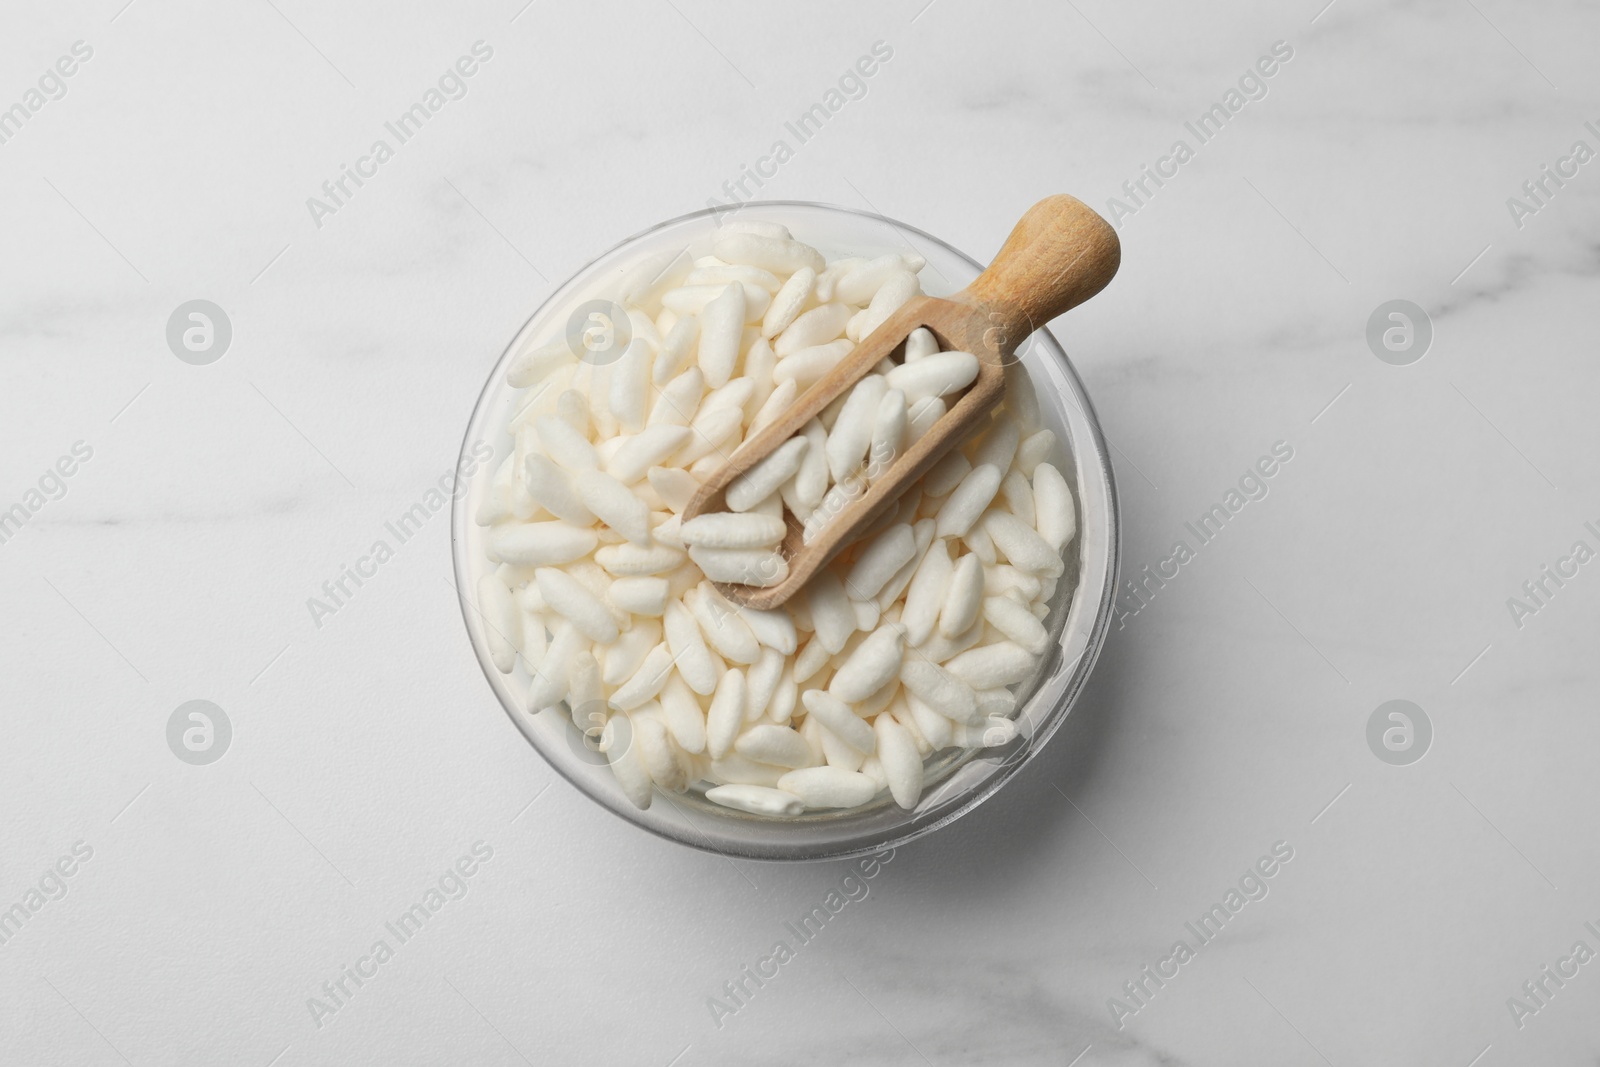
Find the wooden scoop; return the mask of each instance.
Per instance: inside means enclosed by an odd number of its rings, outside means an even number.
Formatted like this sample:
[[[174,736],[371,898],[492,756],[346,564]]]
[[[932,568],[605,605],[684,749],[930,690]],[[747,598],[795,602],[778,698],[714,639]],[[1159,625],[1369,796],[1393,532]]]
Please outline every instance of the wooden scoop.
[[[789,566],[783,581],[766,587],[718,582],[717,588],[732,602],[760,610],[781,606],[898,500],[901,494],[982,423],[1005,393],[1005,365],[1031,332],[1098,293],[1118,271],[1121,245],[1112,227],[1084,203],[1068,195],[1055,195],[1038,202],[1023,215],[989,267],[964,290],[947,298],[917,296],[903,306],[799,398],[795,405],[737,451],[693,496],[682,516],[685,522],[704,513],[727,510],[724,495],[729,483],[794,436],[836,398],[848,392],[884,358],[895,356],[912,330],[925,326],[937,337],[941,351],[959,350],[978,356],[978,377],[964,392],[945,399],[954,405],[927,433],[902,453],[866,490],[816,532],[810,544],[803,543],[803,522],[785,509],[788,532],[778,550]]]

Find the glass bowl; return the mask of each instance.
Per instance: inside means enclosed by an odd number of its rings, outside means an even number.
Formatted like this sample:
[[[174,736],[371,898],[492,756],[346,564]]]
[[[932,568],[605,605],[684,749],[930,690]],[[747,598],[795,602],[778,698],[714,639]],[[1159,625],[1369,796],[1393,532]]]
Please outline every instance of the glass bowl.
[[[491,372],[466,428],[458,470],[472,470],[454,495],[451,530],[456,584],[470,641],[490,687],[515,727],[555,770],[585,794],[623,819],[662,837],[713,853],[763,860],[815,860],[850,857],[895,847],[947,825],[992,796],[1030,760],[1062,724],[1092,669],[1111,621],[1119,552],[1117,501],[1105,442],[1085,389],[1059,344],[1047,330],[1037,330],[1019,350],[1018,360],[1035,387],[1038,423],[1056,433],[1058,454],[1051,458],[1070,484],[1078,510],[1078,528],[1046,622],[1053,640],[1033,678],[1018,685],[1017,738],[1002,748],[936,751],[925,762],[925,789],[914,810],[901,809],[884,792],[862,809],[811,812],[787,818],[753,815],[715,805],[696,786],[684,795],[656,790],[650,808],[641,811],[627,799],[606,763],[561,709],[525,712],[529,678],[519,660],[513,673],[501,674],[489,659],[484,622],[473,601],[478,577],[495,566],[483,552],[488,529],[475,524],[475,513],[512,441],[506,429],[521,391],[505,384],[506,367],[516,351],[562,336],[565,316],[585,301],[616,298],[625,280],[653,258],[686,249],[704,255],[711,235],[727,217],[778,222],[830,259],[847,254],[871,257],[910,250],[927,258],[920,280],[929,295],[948,295],[966,286],[983,268],[977,261],[927,233],[879,215],[807,201],[768,201],[683,215],[627,239],[583,268],[551,294],[523,325]],[[483,445],[493,447],[495,459],[481,463]]]

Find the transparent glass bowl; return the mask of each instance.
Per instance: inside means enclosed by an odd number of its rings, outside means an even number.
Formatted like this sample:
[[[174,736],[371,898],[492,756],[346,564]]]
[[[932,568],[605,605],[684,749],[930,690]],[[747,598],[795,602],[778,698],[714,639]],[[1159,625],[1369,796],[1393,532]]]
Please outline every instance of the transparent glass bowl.
[[[811,860],[849,857],[894,847],[947,825],[992,796],[1030,760],[1063,722],[1092,669],[1110,623],[1118,565],[1118,516],[1113,477],[1100,427],[1081,382],[1060,346],[1046,329],[1037,331],[1018,352],[1037,394],[1037,420],[1059,438],[1054,462],[1070,483],[1078,507],[1078,527],[1046,624],[1054,640],[1034,677],[1019,686],[1018,737],[1004,748],[934,753],[926,762],[924,795],[913,810],[900,809],[885,792],[864,808],[780,818],[750,815],[711,803],[695,788],[680,796],[657,790],[650,808],[641,811],[626,798],[602,756],[586,743],[562,709],[525,712],[528,678],[519,662],[513,674],[501,674],[490,661],[482,619],[473,602],[477,578],[494,567],[484,552],[488,530],[474,523],[478,503],[488,491],[495,468],[513,446],[506,428],[520,392],[504,383],[507,363],[524,344],[541,344],[562,336],[570,310],[587,300],[615,298],[623,278],[651,256],[687,248],[695,255],[707,254],[710,236],[730,211],[709,209],[674,219],[631,237],[576,272],[528,319],[492,370],[467,427],[460,459],[468,460],[474,447],[493,446],[495,459],[478,465],[452,503],[452,547],[456,581],[468,634],[489,685],[515,727],[553,768],[586,795],[624,819],[662,837],[714,853],[765,860]],[[928,233],[874,214],[810,202],[770,201],[741,206],[730,217],[778,222],[830,259],[846,254],[868,256],[912,250],[927,258],[921,277],[924,290],[935,297],[959,291],[981,271],[982,265]]]

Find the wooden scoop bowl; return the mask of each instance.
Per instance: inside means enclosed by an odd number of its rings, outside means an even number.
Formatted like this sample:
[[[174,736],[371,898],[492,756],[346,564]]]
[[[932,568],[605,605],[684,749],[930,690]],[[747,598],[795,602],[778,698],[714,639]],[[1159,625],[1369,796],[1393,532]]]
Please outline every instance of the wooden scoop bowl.
[[[682,516],[685,522],[706,512],[726,510],[724,494],[729,483],[794,436],[835,399],[850,390],[884,358],[894,356],[912,331],[924,326],[936,336],[941,351],[959,350],[978,356],[979,375],[934,427],[896,458],[890,468],[816,533],[811,543],[803,543],[803,522],[785,509],[788,532],[778,549],[789,569],[781,583],[765,587],[717,582],[717,588],[732,602],[763,611],[786,603],[829,561],[850,545],[934,464],[976,429],[1004,395],[1006,364],[1031,332],[1098,293],[1114,277],[1120,262],[1120,243],[1113,228],[1089,207],[1069,195],[1055,195],[1038,202],[1023,215],[989,267],[965,289],[947,298],[919,296],[906,303],[797,400],[794,406],[737,451],[693,496]]]

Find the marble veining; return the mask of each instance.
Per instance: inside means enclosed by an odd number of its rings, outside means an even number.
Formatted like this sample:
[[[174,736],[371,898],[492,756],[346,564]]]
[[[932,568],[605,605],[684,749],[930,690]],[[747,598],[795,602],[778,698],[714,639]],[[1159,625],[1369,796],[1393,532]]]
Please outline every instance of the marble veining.
[[[1594,341],[1600,333],[1600,162],[1583,165],[1518,229],[1506,202],[1600,123],[1599,14],[1585,3],[1044,4],[559,4],[174,6],[155,0],[11,10],[0,38],[0,359],[0,592],[6,611],[0,887],[0,1044],[15,1063],[932,1064],[1128,1065],[1581,1063],[1596,1058],[1597,964],[1531,995],[1525,987],[1600,926],[1600,858],[1591,774],[1600,575],[1587,563],[1519,627],[1505,601],[1600,518]],[[1124,267],[1103,296],[1056,324],[1113,443],[1130,579],[1279,439],[1296,459],[1111,637],[1073,716],[1024,774],[960,822],[898,851],[855,900],[728,1016],[707,1004],[848,873],[845,865],[777,866],[722,860],[648,837],[597,809],[545,766],[504,719],[472,660],[451,584],[447,520],[435,516],[337,613],[316,619],[305,604],[452,464],[485,373],[534,307],[577,267],[636,230],[705,205],[877,40],[894,55],[759,191],[884,212],[987,259],[1028,203],[1061,190],[1102,209],[1278,40],[1296,53],[1254,100],[1122,224]],[[495,56],[320,227],[305,201],[478,40]],[[1166,984],[1135,1005],[1124,988],[1279,841],[1296,857]],[[494,856],[386,963],[360,963],[390,919],[475,845]],[[180,361],[166,337],[173,310],[198,298],[224,309],[232,344],[208,366]],[[1420,306],[1434,335],[1421,359],[1395,366],[1368,345],[1368,317],[1397,298]],[[232,737],[215,763],[184,762],[174,712],[194,699],[222,710]],[[1393,699],[1412,701],[1432,728],[1423,759],[1398,763],[1368,720]],[[330,1017],[307,1006],[357,963],[376,967]],[[95,51],[57,91],[37,80],[79,40]],[[48,472],[80,440],[94,455],[58,482]]]

